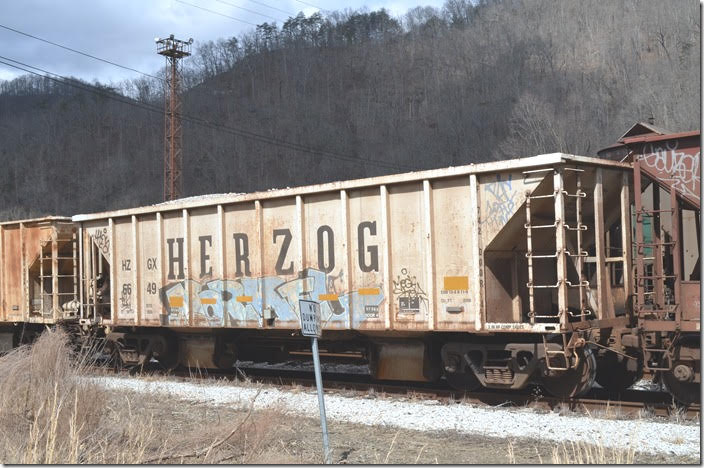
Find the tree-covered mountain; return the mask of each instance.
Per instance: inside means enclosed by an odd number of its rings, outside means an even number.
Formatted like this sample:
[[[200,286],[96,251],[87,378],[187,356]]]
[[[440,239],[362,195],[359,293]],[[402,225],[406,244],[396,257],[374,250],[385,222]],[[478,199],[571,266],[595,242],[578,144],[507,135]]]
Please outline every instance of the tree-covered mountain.
[[[699,5],[696,1],[502,0],[447,0],[443,8],[416,7],[401,18],[392,18],[385,10],[339,12],[291,17],[282,25],[264,23],[245,35],[197,44],[185,70],[184,114],[184,187],[186,195],[251,191],[562,151],[588,155],[611,143],[635,121],[652,118],[658,126],[675,131],[698,129],[700,94],[700,38]],[[97,93],[41,77],[24,76],[0,86],[0,219],[116,209],[161,201],[164,117],[161,81],[147,78],[100,87]]]

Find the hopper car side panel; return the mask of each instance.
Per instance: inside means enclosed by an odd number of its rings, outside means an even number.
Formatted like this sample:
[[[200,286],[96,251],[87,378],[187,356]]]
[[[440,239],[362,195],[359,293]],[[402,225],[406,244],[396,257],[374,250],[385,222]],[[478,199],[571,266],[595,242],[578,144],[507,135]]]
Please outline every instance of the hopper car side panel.
[[[217,327],[260,328],[270,326],[293,329],[300,327],[297,312],[299,296],[321,302],[326,329],[384,330],[474,329],[477,313],[469,289],[473,239],[470,214],[466,208],[469,197],[469,177],[441,180],[436,188],[422,182],[391,187],[362,189],[200,208],[87,223],[85,252],[115,252],[115,260],[98,272],[100,262],[85,255],[83,266],[88,273],[95,270],[92,278],[115,271],[111,284],[112,315],[103,315],[103,323],[119,325],[166,325],[178,327]],[[441,223],[449,238],[433,239],[428,212],[435,213],[435,205],[441,209]],[[92,292],[94,279],[88,279],[83,288]],[[384,272],[391,272],[391,281],[384,283]],[[426,272],[441,270],[438,279]]]
[[[22,305],[24,301],[22,299],[23,288],[22,273],[22,256],[17,254],[21,252],[21,248],[20,225],[15,226],[4,226],[0,228],[2,236],[3,246],[2,282],[3,290],[2,296],[3,314],[4,321],[22,320]]]
[[[298,299],[320,301],[325,330],[396,331],[409,333],[432,331],[465,331],[546,332],[564,330],[575,321],[599,319],[607,310],[610,315],[624,315],[625,292],[614,296],[604,265],[611,258],[603,248],[588,255],[587,245],[603,244],[603,233],[594,235],[594,223],[618,224],[631,221],[620,215],[622,178],[629,165],[566,155],[546,155],[525,166],[525,159],[443,171],[392,176],[224,198],[215,203],[169,204],[110,213],[74,217],[83,226],[84,316],[106,324],[203,328],[298,329]],[[553,264],[533,265],[533,303],[527,285],[527,200],[537,194],[531,205],[534,249],[552,253]],[[597,195],[610,201],[605,211],[594,200]],[[575,195],[580,191],[583,205],[575,211]],[[540,223],[555,226],[538,233]]]

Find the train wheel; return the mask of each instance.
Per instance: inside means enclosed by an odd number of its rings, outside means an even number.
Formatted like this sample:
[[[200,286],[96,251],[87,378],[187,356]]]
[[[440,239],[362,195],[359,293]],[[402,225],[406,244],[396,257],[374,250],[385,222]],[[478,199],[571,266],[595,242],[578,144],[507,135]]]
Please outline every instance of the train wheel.
[[[472,392],[481,387],[481,383],[470,369],[467,369],[467,372],[445,372],[445,377],[450,387],[456,390],[466,392]]]
[[[602,387],[609,391],[620,392],[630,387],[636,382],[641,379],[643,374],[642,365],[642,359],[637,356],[636,366],[636,370],[629,370],[628,367],[630,359],[607,350],[605,354],[596,357],[596,362],[597,366],[595,380]]]
[[[682,381],[676,376],[678,371],[677,367],[684,364],[675,363],[673,369],[662,373],[662,379],[668,391],[678,403],[687,406],[694,404],[700,404],[701,400],[700,391],[700,383],[696,382],[690,382]]]
[[[549,393],[556,397],[565,399],[577,397],[585,393],[590,390],[595,380],[597,367],[596,360],[592,351],[587,348],[582,348],[575,351],[578,355],[578,361],[577,366],[565,371],[557,371],[551,375],[546,375],[542,377],[541,384]]]
[[[700,404],[701,400],[700,389],[700,382],[695,382],[695,370],[699,365],[699,361],[691,359],[682,359],[682,357],[692,355],[698,356],[698,349],[681,345],[677,345],[675,349],[672,367],[670,370],[662,372],[661,377],[667,389],[677,402],[685,406],[696,404]]]
[[[177,337],[170,333],[169,333],[164,336],[165,340],[164,342],[159,342],[158,349],[154,352],[154,356],[164,370],[173,370],[179,365],[179,343]]]
[[[681,375],[682,371],[678,371],[678,366],[689,367],[681,363],[675,363],[673,369],[662,373],[662,379],[668,391],[678,403],[687,406],[694,404],[700,404],[701,400],[700,391],[700,383],[683,381],[678,378],[678,374]]]

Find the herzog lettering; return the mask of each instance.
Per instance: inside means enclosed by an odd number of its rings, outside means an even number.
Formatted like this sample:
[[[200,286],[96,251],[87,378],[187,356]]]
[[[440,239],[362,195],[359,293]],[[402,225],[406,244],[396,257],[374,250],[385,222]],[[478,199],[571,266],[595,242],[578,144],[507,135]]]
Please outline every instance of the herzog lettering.
[[[364,237],[365,230],[368,230],[371,236],[376,236],[376,222],[371,222],[367,221],[359,224],[357,229],[358,235],[358,257],[360,270],[364,272],[378,271],[378,246],[375,245],[367,247],[365,253],[365,244]],[[369,262],[366,261],[366,253],[369,253]]]
[[[293,262],[291,261],[288,267],[284,268],[283,266],[292,238],[291,233],[289,229],[275,229],[273,232],[273,241],[275,245],[278,237],[283,237],[283,239],[277,260],[275,268],[276,273],[280,275],[288,275],[293,274],[294,270]]]
[[[169,267],[167,279],[171,280],[176,279],[184,279],[183,244],[184,240],[181,236],[180,238],[175,238],[167,239],[169,263]],[[178,276],[174,275],[174,265],[176,262],[179,266],[179,271]],[[178,247],[178,254],[174,256],[174,243],[176,243]]]
[[[330,226],[324,225],[319,227],[317,234],[318,264],[318,268],[325,273],[329,273],[333,271],[335,265],[334,248],[334,235]],[[327,263],[325,259],[325,238],[327,238]]]
[[[358,266],[362,272],[379,272],[379,246],[371,242],[377,234],[377,221],[362,221],[357,227]],[[332,273],[336,266],[335,243],[335,233],[330,225],[320,225],[316,232],[318,269],[326,273]],[[278,275],[294,275],[294,262],[288,258],[289,251],[293,237],[290,229],[286,228],[273,229],[272,236],[272,244],[278,248],[275,270]],[[168,255],[168,272],[167,279],[172,280],[185,279],[184,237],[166,239]],[[235,277],[252,276],[251,267],[248,234],[239,232],[232,235],[234,249],[229,251],[234,253]],[[200,278],[213,276],[212,253],[213,239],[211,235],[198,236],[200,259]],[[147,265],[148,270],[155,270],[157,266],[156,258],[148,258]],[[122,264],[123,269],[129,270],[131,266],[128,260]]]
[[[247,235],[243,233],[235,233],[233,236],[235,243],[235,253],[236,275],[238,277],[245,276],[251,276],[249,256],[248,239]],[[242,268],[244,265],[244,271]]]
[[[200,277],[211,276],[212,274],[212,266],[206,271],[207,264],[210,257],[206,252],[206,241],[209,247],[213,246],[212,245],[212,236],[201,236],[199,237],[201,256],[201,264]]]

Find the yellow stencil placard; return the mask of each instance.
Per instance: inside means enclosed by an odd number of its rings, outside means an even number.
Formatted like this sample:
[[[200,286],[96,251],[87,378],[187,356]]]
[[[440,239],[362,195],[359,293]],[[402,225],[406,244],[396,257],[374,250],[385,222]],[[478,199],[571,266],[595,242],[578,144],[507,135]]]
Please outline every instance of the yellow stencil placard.
[[[236,299],[237,302],[245,303],[252,302],[253,299],[252,296],[237,296]]]
[[[201,300],[200,300],[202,304],[211,304],[213,305],[217,303],[217,299],[215,298],[201,298]]]
[[[468,286],[469,282],[468,276],[445,276],[444,281],[443,290],[469,290]]]
[[[173,296],[169,297],[169,305],[172,307],[183,307],[184,303],[184,299],[183,296]]]
[[[320,294],[318,297],[319,301],[331,301],[338,300],[338,295],[336,294]]]
[[[359,295],[378,295],[380,292],[379,288],[361,288],[357,291]]]

